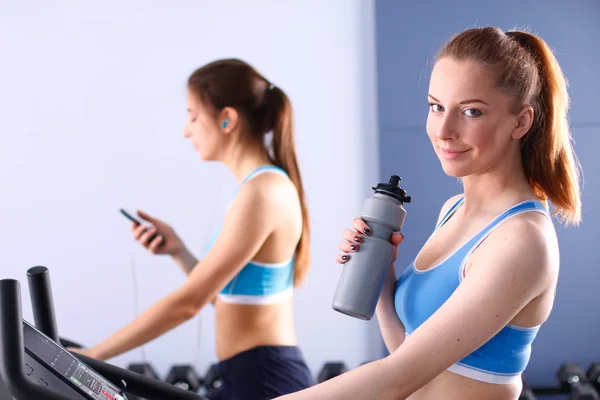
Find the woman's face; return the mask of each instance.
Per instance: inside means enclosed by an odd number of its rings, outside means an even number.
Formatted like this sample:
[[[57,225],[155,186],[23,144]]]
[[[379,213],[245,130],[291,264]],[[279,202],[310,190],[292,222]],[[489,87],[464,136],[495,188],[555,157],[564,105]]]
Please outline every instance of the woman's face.
[[[188,91],[187,98],[187,111],[188,115],[183,132],[184,137],[188,138],[198,153],[201,159],[206,160],[218,160],[220,155],[224,137],[220,127],[219,121],[216,121],[214,117],[199,100],[195,94]]]
[[[521,139],[514,129],[519,126],[519,117],[510,111],[511,98],[496,88],[491,73],[473,61],[444,57],[437,62],[432,72],[428,97],[430,105],[426,129],[432,144],[446,174],[455,177],[464,177],[470,175],[483,173],[505,163],[519,161],[519,142],[514,139]]]

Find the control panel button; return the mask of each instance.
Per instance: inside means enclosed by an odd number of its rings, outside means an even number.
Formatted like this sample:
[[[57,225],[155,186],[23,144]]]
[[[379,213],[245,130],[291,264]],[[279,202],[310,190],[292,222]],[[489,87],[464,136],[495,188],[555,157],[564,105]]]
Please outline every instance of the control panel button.
[[[106,397],[111,400],[115,400],[115,398],[109,393],[104,390],[102,390],[102,394]]]

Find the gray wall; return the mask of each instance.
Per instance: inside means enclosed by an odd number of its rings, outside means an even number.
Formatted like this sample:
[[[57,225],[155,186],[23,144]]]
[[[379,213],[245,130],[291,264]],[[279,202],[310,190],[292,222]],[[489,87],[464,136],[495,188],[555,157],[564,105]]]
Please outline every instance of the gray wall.
[[[444,174],[426,136],[425,125],[428,108],[426,97],[432,58],[436,50],[453,34],[470,27],[494,25],[506,30],[526,26],[543,37],[555,51],[569,81],[572,102],[571,121],[576,150],[585,174],[585,185],[583,193],[584,216],[581,227],[565,229],[557,223],[561,254],[561,271],[555,308],[549,320],[542,328],[533,346],[532,358],[525,375],[532,384],[553,384],[560,363],[568,361],[582,363],[585,369],[592,360],[600,361],[600,348],[596,345],[600,332],[600,316],[597,286],[600,279],[600,264],[598,230],[600,218],[597,199],[600,195],[600,160],[597,154],[600,147],[600,117],[598,111],[598,96],[600,92],[600,57],[597,39],[600,35],[600,2],[596,1],[536,1],[524,2],[515,0],[499,2],[461,1],[451,3],[438,1],[408,3],[391,0],[377,0],[376,5],[376,18],[380,159],[381,179],[395,172],[403,177],[403,185],[413,197],[414,203],[406,205],[409,213],[405,227],[406,237],[397,263],[399,270],[410,263],[431,232],[441,206],[448,197],[461,191],[458,181]]]

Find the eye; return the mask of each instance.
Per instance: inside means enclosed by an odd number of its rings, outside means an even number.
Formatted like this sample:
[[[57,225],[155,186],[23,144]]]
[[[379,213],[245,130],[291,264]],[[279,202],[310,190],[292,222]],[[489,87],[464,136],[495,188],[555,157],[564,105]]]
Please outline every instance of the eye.
[[[443,107],[441,105],[434,103],[429,103],[430,107],[430,110],[435,113],[443,111]]]
[[[464,111],[465,114],[470,117],[477,117],[483,114],[482,113],[480,110],[476,109],[468,109]]]

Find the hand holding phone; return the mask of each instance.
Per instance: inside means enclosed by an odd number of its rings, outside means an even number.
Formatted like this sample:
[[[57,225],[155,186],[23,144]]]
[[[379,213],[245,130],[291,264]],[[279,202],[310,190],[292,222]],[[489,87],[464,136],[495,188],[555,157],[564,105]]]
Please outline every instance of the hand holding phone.
[[[120,212],[127,218],[131,221],[138,226],[143,224],[142,223],[142,222],[134,217],[126,211],[124,209],[120,209]],[[160,234],[156,233],[157,234],[154,234],[149,238],[147,242],[148,244],[153,242],[152,241]],[[164,239],[161,235],[160,240],[160,241],[158,245],[159,247],[163,245],[164,243]]]

